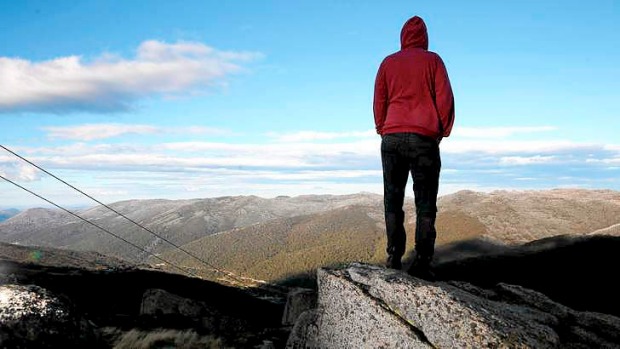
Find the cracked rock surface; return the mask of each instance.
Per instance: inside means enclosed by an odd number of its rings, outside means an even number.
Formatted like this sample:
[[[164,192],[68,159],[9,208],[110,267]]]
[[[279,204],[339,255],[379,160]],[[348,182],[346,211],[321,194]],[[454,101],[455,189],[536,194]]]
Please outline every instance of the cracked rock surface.
[[[499,284],[493,289],[484,289],[462,282],[439,282],[433,283],[411,277],[402,272],[364,264],[355,263],[340,269],[318,269],[319,292],[317,309],[303,314],[296,323],[287,344],[287,348],[589,348],[593,347],[620,348],[620,319],[609,315],[576,311],[554,302],[543,294],[514,285]]]

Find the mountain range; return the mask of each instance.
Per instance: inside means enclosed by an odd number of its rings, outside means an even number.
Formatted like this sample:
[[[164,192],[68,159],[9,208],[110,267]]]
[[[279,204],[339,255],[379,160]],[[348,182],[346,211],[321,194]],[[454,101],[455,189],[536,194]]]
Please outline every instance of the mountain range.
[[[356,261],[379,263],[383,262],[385,245],[382,196],[367,193],[341,196],[315,195],[266,199],[253,196],[244,196],[186,200],[132,200],[114,203],[110,206],[213,266],[253,278],[276,281],[308,273],[321,266]],[[474,239],[496,246],[510,246],[559,235],[586,235],[593,234],[620,235],[620,192],[605,190],[557,189],[541,191],[497,191],[490,193],[463,191],[441,197],[438,202],[439,210],[437,225],[439,247]],[[30,209],[0,223],[0,241],[25,245],[34,245],[97,252],[134,262],[156,264],[164,268],[170,267],[77,219],[59,211],[47,209]],[[141,246],[169,262],[198,270],[205,267],[194,258],[162,241],[103,207],[96,207],[77,212],[83,217]],[[412,249],[415,216],[411,199],[406,202],[408,249]]]
[[[176,244],[181,245],[212,234],[278,218],[294,216],[328,210],[366,201],[368,194],[343,196],[317,196],[279,197],[272,199],[265,199],[254,196],[224,197],[209,199],[181,200],[131,200],[114,203],[109,206],[164,238]],[[27,210],[0,224],[0,241],[18,244],[65,248],[84,251],[93,250],[137,262],[145,260],[147,255],[98,229],[62,211],[51,209],[36,208]],[[164,251],[173,247],[102,206],[76,211],[78,215],[136,244],[153,253]]]

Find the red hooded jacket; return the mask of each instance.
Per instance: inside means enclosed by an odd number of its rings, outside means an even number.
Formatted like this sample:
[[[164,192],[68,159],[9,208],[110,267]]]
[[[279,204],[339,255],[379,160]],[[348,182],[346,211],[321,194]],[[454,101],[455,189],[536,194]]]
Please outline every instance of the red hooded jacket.
[[[439,140],[450,135],[455,115],[453,94],[445,66],[438,54],[428,51],[428,40],[427,29],[421,17],[414,16],[405,23],[401,32],[401,50],[385,58],[381,64],[376,77],[373,108],[377,133],[382,135],[401,132],[421,134]]]

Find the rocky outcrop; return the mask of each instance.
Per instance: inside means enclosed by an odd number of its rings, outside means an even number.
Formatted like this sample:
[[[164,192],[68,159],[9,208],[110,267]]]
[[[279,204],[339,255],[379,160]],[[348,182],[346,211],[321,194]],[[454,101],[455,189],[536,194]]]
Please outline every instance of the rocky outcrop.
[[[23,286],[15,285],[2,285],[0,289],[0,348],[97,348],[95,333],[90,323],[72,309],[71,305],[42,288],[34,285]]]
[[[197,318],[207,314],[207,309],[205,305],[195,300],[190,299],[178,296],[161,289],[147,289],[144,294],[142,301],[140,315],[178,315],[191,318]]]
[[[492,289],[483,289],[464,282],[442,282],[432,283],[411,277],[401,272],[368,265],[355,263],[341,269],[319,269],[318,274],[319,292],[317,309],[301,314],[287,342],[287,348],[561,348],[620,347],[620,319],[609,315],[576,311],[554,302],[543,294],[514,285],[500,284]]]
[[[187,326],[195,327],[199,327],[209,332],[233,331],[244,327],[244,322],[223,314],[209,306],[204,302],[193,299],[182,297],[162,289],[147,289],[144,294],[141,305],[140,315],[158,319],[165,322],[178,324],[182,323]]]
[[[79,268],[63,266],[51,266],[0,259],[0,284],[35,285],[39,287],[27,286],[27,290],[34,289],[42,298],[41,307],[19,306],[15,298],[4,287],[0,293],[0,348],[111,348],[124,342],[128,348],[141,348],[143,343],[157,342],[157,347],[181,347],[178,343],[195,343],[184,347],[211,347],[203,343],[218,342],[224,343],[213,347],[251,348],[268,345],[269,341],[277,348],[284,348],[290,329],[281,327],[283,304],[259,298],[243,290],[207,281],[154,270],[117,268],[113,269]],[[96,336],[94,343],[76,344],[71,338],[76,334],[89,336],[94,332]],[[62,310],[61,315],[43,310],[56,304]],[[16,318],[16,309],[33,309],[25,315]],[[88,328],[79,331],[83,319],[79,314],[83,314]],[[34,300],[39,299],[28,292],[21,292]],[[53,335],[46,337],[45,330],[55,331]],[[41,338],[47,338],[40,346],[37,341]]]

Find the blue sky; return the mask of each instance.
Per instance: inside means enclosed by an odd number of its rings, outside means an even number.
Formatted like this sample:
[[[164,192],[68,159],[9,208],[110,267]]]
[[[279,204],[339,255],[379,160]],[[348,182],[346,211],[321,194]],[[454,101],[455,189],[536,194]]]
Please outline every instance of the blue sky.
[[[620,109],[617,102],[620,96],[620,4],[616,1],[477,1],[473,2],[351,1],[0,1],[0,142],[106,202],[138,198],[187,198],[250,194],[266,196],[333,193],[382,192],[378,136],[373,134],[372,89],[376,70],[383,57],[399,49],[399,34],[402,24],[414,14],[423,17],[429,29],[430,50],[440,53],[447,66],[456,98],[456,122],[452,136],[442,142],[442,195],[459,190],[534,189],[569,187],[620,189]],[[0,173],[65,205],[81,205],[89,202],[4,152],[0,152]],[[39,206],[43,203],[6,183],[0,183],[0,207]]]

